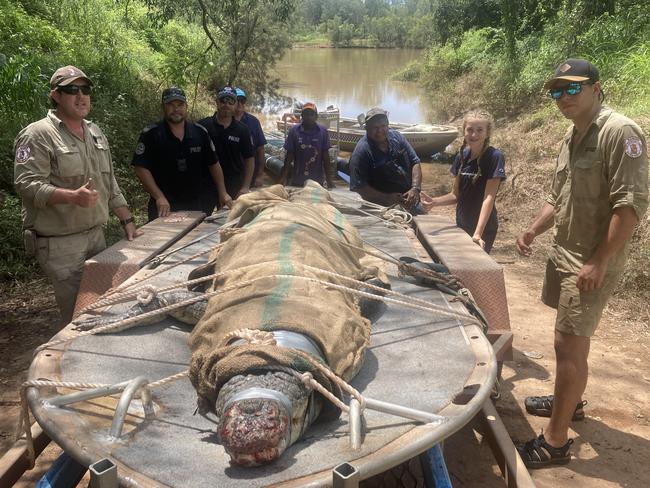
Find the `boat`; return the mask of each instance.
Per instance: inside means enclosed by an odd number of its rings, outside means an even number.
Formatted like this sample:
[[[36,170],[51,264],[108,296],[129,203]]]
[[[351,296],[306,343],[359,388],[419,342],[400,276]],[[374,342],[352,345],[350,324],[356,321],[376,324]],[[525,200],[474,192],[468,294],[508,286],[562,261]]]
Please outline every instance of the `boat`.
[[[446,147],[458,137],[458,129],[450,125],[424,124],[415,124],[392,122],[388,125],[402,134],[421,158],[429,158],[433,154],[444,151]],[[357,143],[366,133],[362,123],[364,114],[360,114],[357,120],[339,116],[339,111],[335,109],[330,109],[319,113],[317,121],[328,129],[331,144],[338,145],[341,151],[353,151]],[[285,134],[298,122],[292,122],[292,117],[286,113],[277,123],[277,129]]]
[[[381,249],[404,262],[438,262],[464,281],[471,293],[455,294],[403,273],[399,266],[385,260],[379,265],[403,300],[431,304],[426,307],[405,307],[397,301],[386,301],[373,322],[371,341],[363,367],[350,384],[367,400],[362,413],[350,397],[350,415],[319,421],[275,463],[251,469],[231,465],[222,447],[214,439],[215,418],[195,414],[196,391],[182,372],[188,365],[190,327],[168,317],[154,324],[103,335],[76,332],[71,324],[38,350],[30,369],[25,395],[32,413],[44,431],[78,463],[89,468],[97,486],[201,486],[237,487],[352,486],[417,458],[438,477],[446,474],[433,466],[441,460],[440,443],[480,414],[500,442],[506,437],[510,443],[501,448],[506,479],[523,480],[519,486],[528,486],[525,472],[513,457],[515,451],[490,401],[500,362],[509,358],[512,343],[502,270],[462,232],[444,218],[427,215],[387,226],[383,216],[346,189],[335,189],[329,193],[335,206],[357,230],[372,249]],[[96,306],[117,290],[147,290],[145,285],[168,286],[183,280],[191,270],[207,261],[206,253],[219,243],[220,232],[233,230],[225,211],[206,218],[199,212],[176,212],[145,225],[145,235],[132,242],[122,241],[87,262],[75,313],[118,313],[128,309],[130,303],[104,301],[104,309]],[[483,312],[474,316],[466,305],[472,296]],[[159,380],[172,378],[163,386]]]

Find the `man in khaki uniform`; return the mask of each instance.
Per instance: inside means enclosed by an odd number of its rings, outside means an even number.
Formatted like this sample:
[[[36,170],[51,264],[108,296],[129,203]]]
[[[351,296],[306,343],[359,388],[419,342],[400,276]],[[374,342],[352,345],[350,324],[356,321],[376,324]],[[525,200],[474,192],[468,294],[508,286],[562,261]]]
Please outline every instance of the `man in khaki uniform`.
[[[648,207],[648,162],[646,141],[640,128],[631,120],[602,105],[604,97],[596,67],[583,59],[568,59],[557,68],[554,75],[545,85],[563,115],[573,122],[561,145],[550,194],[534,222],[517,240],[518,251],[525,256],[530,255],[532,242],[536,236],[553,227],[554,239],[548,260],[542,298],[544,303],[557,309],[555,330],[556,374],[554,395],[527,398],[525,403],[528,413],[550,417],[550,422],[542,435],[517,447],[528,468],[536,468],[569,462],[572,439],[567,439],[570,421],[584,418],[582,395],[587,384],[590,340],[596,329],[608,299],[622,273],[628,252],[628,245],[637,223]]]
[[[51,90],[49,96],[52,106],[46,117],[24,128],[18,135],[15,142],[15,187],[23,202],[23,224],[27,254],[36,256],[39,263],[52,282],[63,324],[71,320],[80,283],[84,261],[106,247],[102,226],[107,222],[110,209],[120,219],[127,239],[131,240],[143,233],[137,229],[114,175],[110,150],[106,138],[99,127],[85,119],[91,108],[90,97],[92,82],[81,70],[70,65],[57,70],[50,79]]]

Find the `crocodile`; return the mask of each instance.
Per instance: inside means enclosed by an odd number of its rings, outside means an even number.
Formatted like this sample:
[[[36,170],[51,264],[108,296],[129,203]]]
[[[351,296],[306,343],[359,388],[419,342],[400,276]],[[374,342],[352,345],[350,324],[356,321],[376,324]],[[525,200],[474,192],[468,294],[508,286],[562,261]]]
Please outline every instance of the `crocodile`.
[[[345,380],[351,379],[360,369],[369,339],[370,319],[376,317],[381,306],[374,300],[362,299],[325,283],[307,284],[301,278],[305,276],[323,281],[323,276],[309,270],[326,268],[329,273],[389,287],[386,279],[380,280],[378,270],[360,264],[363,253],[353,248],[363,245],[356,231],[337,210],[328,204],[329,196],[325,190],[308,185],[292,199],[281,187],[269,195],[261,191],[259,195],[240,198],[231,212],[231,218],[240,217],[239,228],[246,232],[233,232],[205,266],[192,273],[190,278],[216,271],[234,271],[230,276],[216,278],[201,290],[177,290],[156,295],[146,304],[137,303],[124,314],[110,317],[101,316],[76,322],[77,330],[89,330],[190,299],[197,299],[196,303],[167,312],[171,316],[194,327],[190,339],[191,354],[190,377],[198,393],[200,410],[214,412],[219,418],[216,433],[218,440],[230,457],[231,463],[243,466],[255,466],[275,461],[290,446],[299,440],[324,410],[333,408],[304,384],[295,372],[311,371],[304,359],[306,353],[314,362],[326,365]],[[250,345],[243,339],[235,337],[225,345],[221,342],[227,333],[243,327],[259,329],[273,334],[274,346]],[[250,277],[256,278],[269,273],[268,280],[245,295],[214,294],[208,298],[198,299],[206,291],[214,291]],[[254,242],[269,252],[258,255],[236,250],[250,247],[246,242]],[[338,285],[350,283],[346,279],[328,276],[327,281]],[[239,270],[249,269],[257,262],[263,266],[249,275]],[[339,395],[336,385],[328,384],[328,389]],[[162,320],[160,315],[146,320],[152,323]]]

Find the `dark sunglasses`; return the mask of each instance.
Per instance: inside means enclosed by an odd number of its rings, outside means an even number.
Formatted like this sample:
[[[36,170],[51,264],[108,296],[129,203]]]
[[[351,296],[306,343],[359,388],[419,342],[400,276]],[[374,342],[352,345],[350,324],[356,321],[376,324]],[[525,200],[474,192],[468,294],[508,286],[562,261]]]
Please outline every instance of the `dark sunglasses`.
[[[57,91],[70,95],[77,95],[80,91],[84,95],[90,95],[92,91],[92,87],[88,85],[67,85],[65,86],[57,86]]]
[[[237,101],[242,104],[246,104],[247,100],[245,97],[239,97],[238,96]]]
[[[555,100],[559,100],[562,96],[564,92],[565,93],[570,96],[579,94],[582,90],[582,86],[591,83],[585,82],[571,82],[565,86],[551,89],[548,92],[549,97]]]

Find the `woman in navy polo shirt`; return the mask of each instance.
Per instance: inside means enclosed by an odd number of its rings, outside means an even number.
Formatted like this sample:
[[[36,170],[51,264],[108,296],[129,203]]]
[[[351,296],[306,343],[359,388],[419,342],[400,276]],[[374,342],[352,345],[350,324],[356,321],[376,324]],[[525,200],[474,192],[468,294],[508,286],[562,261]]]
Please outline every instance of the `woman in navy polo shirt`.
[[[471,235],[474,242],[481,246],[489,254],[497,234],[498,222],[495,201],[500,182],[506,178],[505,169],[505,159],[503,153],[489,144],[494,123],[490,114],[484,111],[471,111],[464,117],[463,124],[464,142],[450,170],[455,178],[452,191],[445,195],[433,198],[422,193],[421,198],[423,208],[428,211],[433,207],[456,204],[456,225]]]

